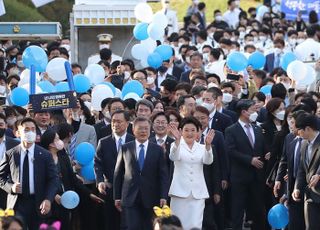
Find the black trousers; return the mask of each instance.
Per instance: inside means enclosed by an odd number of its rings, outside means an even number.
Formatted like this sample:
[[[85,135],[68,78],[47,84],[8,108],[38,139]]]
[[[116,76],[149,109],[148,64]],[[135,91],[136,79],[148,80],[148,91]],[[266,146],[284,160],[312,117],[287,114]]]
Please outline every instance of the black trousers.
[[[304,229],[309,230],[319,230],[320,228],[320,223],[319,219],[320,215],[320,203],[317,203],[305,201],[304,204],[304,212],[306,228]]]
[[[304,212],[304,205],[303,201],[299,202],[296,202],[292,200],[290,200],[289,203],[289,222],[288,229],[291,230],[296,230],[305,229]]]
[[[232,230],[242,230],[244,211],[247,206],[246,202],[249,198],[252,205],[252,219],[253,221],[252,230],[265,230],[265,217],[266,219],[263,196],[264,192],[264,186],[262,183],[254,182],[252,183],[231,183],[231,192],[232,208],[231,212],[232,218]]]
[[[120,219],[121,213],[115,208],[114,201],[112,197],[113,193],[113,190],[111,189],[107,189],[106,192],[105,203],[103,209],[104,213],[105,229],[108,230],[119,230],[120,228]]]
[[[0,189],[0,209],[6,210],[4,209],[6,209],[7,195],[8,195],[7,192],[3,191],[5,190]]]
[[[215,222],[214,214],[214,205],[213,198],[208,198],[205,203],[205,207],[204,211],[203,218],[202,230],[218,230],[218,228]]]
[[[19,195],[16,203],[14,208],[16,215],[22,218],[24,223],[24,227],[23,229],[33,230],[37,230],[39,228],[40,222],[40,218],[37,212],[38,209],[39,211],[39,207],[36,207],[36,205],[35,196],[33,195],[27,197],[20,195]]]

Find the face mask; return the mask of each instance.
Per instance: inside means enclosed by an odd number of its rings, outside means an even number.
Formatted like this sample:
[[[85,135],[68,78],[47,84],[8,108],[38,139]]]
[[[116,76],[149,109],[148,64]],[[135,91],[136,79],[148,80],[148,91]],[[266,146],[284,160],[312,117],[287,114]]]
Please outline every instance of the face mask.
[[[284,119],[285,113],[284,109],[283,111],[278,112],[275,114],[274,115],[275,117],[281,121],[285,120]]]
[[[161,99],[165,104],[169,104],[170,103],[170,99],[167,95],[167,97],[161,97]]]
[[[185,44],[181,42],[179,43],[178,44],[179,50],[181,46]]]
[[[238,0],[236,2],[235,0],[235,4],[238,8],[240,5],[240,1]]]
[[[129,71],[124,71],[124,78],[125,80],[129,79],[131,74],[130,73]]]
[[[110,44],[102,44],[100,45],[99,46],[100,51],[101,50],[105,48],[110,49]]]
[[[281,49],[277,48],[275,48],[274,51],[275,54],[279,54],[283,51]]]
[[[91,102],[87,101],[84,101],[85,106],[90,109],[91,109]]]
[[[29,143],[34,143],[36,139],[36,133],[32,131],[27,131],[29,132],[22,133],[21,138],[22,141]]]
[[[254,37],[254,43],[257,43],[258,41],[258,37]]]
[[[204,102],[202,105],[203,107],[207,108],[209,112],[213,111],[214,109],[214,105],[213,104]]]
[[[11,91],[17,87],[17,85],[11,85],[10,87]]]
[[[6,90],[6,87],[1,85],[0,86],[0,94],[5,94]]]
[[[61,140],[57,140],[59,141],[55,141],[55,143],[54,143],[57,150],[62,150],[64,147],[64,142]]]
[[[4,135],[6,130],[5,128],[0,128],[0,137],[1,139]]]
[[[242,31],[240,31],[239,34],[239,39],[242,40],[243,40],[246,34],[246,32]]]
[[[220,87],[216,84],[212,82],[210,82],[207,87],[208,89],[214,87],[215,87],[219,88]]]
[[[246,43],[245,41],[246,45],[254,45],[254,41],[246,41]]]
[[[15,117],[13,118],[9,118],[7,119],[7,123],[9,126],[13,126],[14,124],[17,120]]]
[[[185,59],[186,63],[190,63],[191,59],[190,61],[190,57],[186,57]]]
[[[168,69],[168,68],[164,66],[160,66],[158,69],[159,72],[162,73],[166,73]]]
[[[203,53],[203,56],[204,62],[208,62],[209,58],[209,53]]]
[[[265,36],[259,36],[259,40],[263,42],[267,40],[267,37]]]
[[[201,105],[203,102],[202,98],[197,98],[196,100],[196,104],[199,105]]]
[[[297,39],[297,43],[300,44],[306,40],[302,38],[299,39]]]
[[[104,111],[103,114],[106,119],[111,119],[111,115],[110,115],[109,111]]]
[[[225,105],[226,104],[231,102],[233,98],[231,94],[227,93],[223,93],[222,101]]]
[[[193,0],[194,5],[195,4],[198,4],[199,2],[199,0]]]
[[[154,83],[155,79],[152,77],[147,77],[147,84],[151,85],[152,84]]]
[[[297,39],[288,39],[288,41],[291,46],[295,46],[297,42]]]
[[[227,56],[229,54],[229,50],[227,49],[222,49],[225,55]]]
[[[210,39],[213,39],[214,33],[212,32],[213,33],[209,33],[208,35]]]
[[[256,112],[252,113],[251,113],[249,117],[250,122],[255,122],[256,121],[258,117],[258,113]]]
[[[215,17],[215,20],[218,21],[222,21],[223,17],[220,15],[219,15]]]
[[[19,75],[19,69],[15,69],[17,68],[14,69],[10,71],[12,75]]]
[[[291,84],[289,83],[282,83],[283,85],[286,89],[287,90],[290,88]]]
[[[66,44],[59,46],[63,48],[65,48],[69,53],[70,49],[70,45]]]
[[[17,66],[20,68],[24,68],[24,65],[22,60],[18,60],[20,61],[17,61]]]

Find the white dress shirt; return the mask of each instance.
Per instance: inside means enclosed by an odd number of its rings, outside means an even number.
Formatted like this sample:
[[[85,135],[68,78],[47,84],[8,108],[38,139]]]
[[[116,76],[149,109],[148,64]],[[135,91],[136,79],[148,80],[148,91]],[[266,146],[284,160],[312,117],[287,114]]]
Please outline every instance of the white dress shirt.
[[[4,135],[3,140],[0,144],[0,159],[1,161],[6,151],[6,145],[5,147],[6,140]]]
[[[119,139],[121,138],[122,142],[122,145],[125,144],[125,141],[127,133],[126,131],[121,137],[117,135],[117,134],[114,133],[115,140],[117,149],[118,152],[119,150]]]
[[[30,193],[31,195],[35,193],[34,184],[34,154],[35,144],[34,144],[28,149],[25,149],[21,143],[21,147],[20,168],[20,181],[21,185],[24,183],[22,182],[23,176],[23,165],[24,159],[26,155],[26,151],[28,150],[29,151],[28,155],[29,165],[29,183]]]
[[[255,137],[253,127],[251,124],[249,124],[250,128],[249,127],[252,138],[253,143],[255,143]],[[248,136],[247,132],[247,128],[245,127],[247,124],[243,122],[239,119],[238,121],[242,127],[247,136]]]
[[[241,9],[236,8],[232,11],[228,10],[223,14],[223,20],[228,23],[228,25],[234,29],[235,29],[237,25],[239,22],[239,15],[241,11],[239,10]]]
[[[141,149],[140,144],[143,144],[144,146],[144,157],[146,157],[146,155],[148,144],[148,140],[143,143],[141,143],[136,140],[135,139],[136,149],[136,159],[139,159],[139,153]]]
[[[158,140],[161,139],[163,140],[163,143],[161,144],[165,143],[166,139],[167,139],[167,135],[166,135],[163,137],[162,138],[157,135],[155,135],[156,141],[158,145],[160,144]]]
[[[162,75],[160,74],[157,75],[157,82],[158,80],[157,84],[158,83],[157,87],[160,88],[161,84],[166,78],[166,73]]]
[[[216,112],[216,109],[214,109],[209,115],[209,128],[213,128],[212,127],[213,118]]]

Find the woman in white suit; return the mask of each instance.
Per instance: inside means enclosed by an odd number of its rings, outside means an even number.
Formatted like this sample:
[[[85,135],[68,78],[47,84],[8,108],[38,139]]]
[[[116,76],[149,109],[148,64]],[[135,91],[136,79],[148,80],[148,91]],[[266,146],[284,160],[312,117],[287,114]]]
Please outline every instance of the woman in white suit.
[[[180,124],[180,132],[176,127],[171,125],[169,128],[175,138],[175,142],[171,144],[170,158],[174,163],[174,168],[173,179],[170,187],[169,194],[171,198],[171,207],[173,214],[179,217],[185,230],[189,230],[192,228],[202,228],[203,215],[205,204],[205,199],[209,197],[208,191],[206,185],[203,170],[203,164],[211,164],[213,161],[213,155],[211,145],[214,135],[214,130],[209,131],[205,139],[205,146],[197,142],[201,128],[199,121],[192,117],[187,117],[182,120]]]

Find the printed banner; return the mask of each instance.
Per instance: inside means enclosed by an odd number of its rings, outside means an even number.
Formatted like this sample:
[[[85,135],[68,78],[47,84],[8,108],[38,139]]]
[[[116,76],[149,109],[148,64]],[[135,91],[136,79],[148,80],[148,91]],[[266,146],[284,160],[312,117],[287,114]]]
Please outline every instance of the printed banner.
[[[295,20],[299,12],[303,13],[302,14],[302,18],[306,21],[308,21],[308,16],[310,11],[314,10],[318,15],[319,18],[320,16],[320,0],[282,0],[281,3],[281,11],[286,14],[286,19],[291,20]]]

